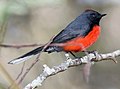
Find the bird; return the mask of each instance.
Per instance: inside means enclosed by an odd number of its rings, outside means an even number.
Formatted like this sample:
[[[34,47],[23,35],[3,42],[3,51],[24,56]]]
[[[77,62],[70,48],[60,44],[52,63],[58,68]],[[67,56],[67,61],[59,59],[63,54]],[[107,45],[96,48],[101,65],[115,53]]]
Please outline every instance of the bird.
[[[100,35],[101,30],[100,23],[101,18],[107,15],[108,14],[102,14],[97,11],[96,11],[92,9],[87,9],[84,11],[76,18],[61,31],[55,36],[47,47],[45,47],[45,45],[39,47],[23,55],[12,60],[7,63],[10,64],[18,64],[25,61],[35,55],[36,55],[41,52],[53,53],[54,52],[65,52],[70,53],[74,56],[77,57],[74,54],[74,53],[79,52],[85,51],[88,48],[93,44],[96,42]],[[44,51],[43,49],[44,47]]]

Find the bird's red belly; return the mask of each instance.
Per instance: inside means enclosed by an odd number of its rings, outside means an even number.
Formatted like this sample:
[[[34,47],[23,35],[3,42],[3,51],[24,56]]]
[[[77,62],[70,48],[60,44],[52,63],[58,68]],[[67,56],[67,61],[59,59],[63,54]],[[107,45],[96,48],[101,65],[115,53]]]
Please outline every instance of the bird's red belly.
[[[84,37],[78,37],[70,41],[66,42],[63,48],[65,51],[72,51],[76,52],[85,50],[87,48],[93,44],[95,41],[96,43],[96,41],[98,38],[100,34],[100,27],[98,26],[94,26],[92,31],[90,31],[88,35],[83,38]]]

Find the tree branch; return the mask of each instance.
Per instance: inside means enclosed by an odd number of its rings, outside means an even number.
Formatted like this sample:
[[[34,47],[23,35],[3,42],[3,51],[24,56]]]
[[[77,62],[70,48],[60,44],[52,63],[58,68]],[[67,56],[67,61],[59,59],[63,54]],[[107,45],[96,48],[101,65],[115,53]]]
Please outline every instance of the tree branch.
[[[43,71],[39,76],[26,86],[25,87],[24,89],[34,89],[42,85],[43,81],[44,81],[49,77],[54,75],[60,72],[62,72],[66,70],[70,67],[72,67],[77,66],[82,64],[86,64],[90,62],[94,62],[92,63],[97,62],[98,62],[106,60],[113,60],[116,64],[117,62],[115,58],[119,56],[120,56],[120,50],[116,50],[116,51],[110,53],[102,54],[98,54],[97,52],[88,54],[88,55],[81,58],[71,59],[69,56],[69,54],[65,54],[65,55],[67,59],[66,61],[57,66],[52,67],[54,68],[49,68],[48,66],[44,64],[43,67],[44,68]]]
[[[0,47],[9,48],[18,48],[16,49],[28,47],[33,47],[42,46],[44,44],[30,44],[26,45],[28,44],[24,45],[12,45],[4,44],[0,44]]]

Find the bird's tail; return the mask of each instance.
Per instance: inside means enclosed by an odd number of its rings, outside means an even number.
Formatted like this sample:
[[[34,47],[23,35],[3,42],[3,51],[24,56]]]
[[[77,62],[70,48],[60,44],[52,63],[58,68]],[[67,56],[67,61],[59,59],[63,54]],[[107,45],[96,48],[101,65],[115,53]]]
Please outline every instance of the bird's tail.
[[[40,46],[42,47],[39,47],[21,56],[17,58],[12,60],[9,62],[7,63],[10,64],[18,64],[27,60],[33,56],[41,52],[44,47],[45,46]]]

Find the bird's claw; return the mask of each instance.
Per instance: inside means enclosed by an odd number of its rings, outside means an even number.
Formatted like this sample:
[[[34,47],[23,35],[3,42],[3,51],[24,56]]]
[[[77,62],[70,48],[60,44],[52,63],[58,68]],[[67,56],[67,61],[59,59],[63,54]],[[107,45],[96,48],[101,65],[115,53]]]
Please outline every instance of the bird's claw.
[[[91,51],[87,51],[89,54],[92,53],[96,56],[98,55],[98,52],[95,50]]]
[[[88,51],[89,54],[94,54],[96,58],[90,61],[92,61],[92,62],[100,60],[99,59],[99,55],[98,51],[94,50],[95,51]]]
[[[70,55],[67,53],[64,55],[66,56],[66,60],[71,59]]]

